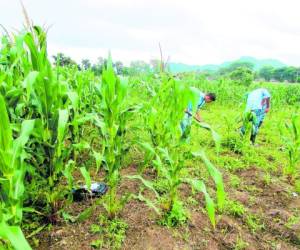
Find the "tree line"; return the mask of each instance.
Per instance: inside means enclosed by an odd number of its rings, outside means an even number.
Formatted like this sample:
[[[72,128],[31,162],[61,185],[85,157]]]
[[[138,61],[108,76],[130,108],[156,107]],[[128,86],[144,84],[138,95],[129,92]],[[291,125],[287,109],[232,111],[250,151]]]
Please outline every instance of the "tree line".
[[[221,77],[225,77],[242,84],[248,85],[254,80],[270,81],[277,82],[281,82],[300,83],[300,68],[292,66],[278,67],[268,66],[264,66],[257,70],[255,69],[255,65],[249,62],[240,62],[238,61],[224,67],[219,68],[217,71],[200,71],[198,72],[209,78],[215,79]],[[131,61],[130,66],[125,66],[121,61],[117,61],[113,64],[116,74],[127,75],[134,75],[144,73],[149,73],[159,71],[160,60],[152,60],[148,63],[141,60]],[[98,57],[96,63],[91,63],[90,59],[83,59],[79,65],[74,60],[62,53],[59,53],[53,57],[55,65],[66,66],[75,66],[82,70],[92,70],[97,75],[101,75],[103,67],[106,66],[107,61],[102,57]]]

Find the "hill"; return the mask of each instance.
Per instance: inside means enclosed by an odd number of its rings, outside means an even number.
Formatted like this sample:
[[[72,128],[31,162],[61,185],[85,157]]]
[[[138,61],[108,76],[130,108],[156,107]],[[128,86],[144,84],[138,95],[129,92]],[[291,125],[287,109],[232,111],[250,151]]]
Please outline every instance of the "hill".
[[[221,68],[228,66],[233,63],[238,62],[249,62],[253,64],[255,70],[258,70],[265,66],[271,66],[275,68],[283,67],[287,65],[278,60],[274,59],[257,59],[253,57],[252,57],[245,56],[238,59],[239,60],[227,61],[221,64],[217,64],[197,65],[191,65],[180,63],[172,63],[174,62],[169,63],[169,65],[171,72],[176,73],[182,72],[199,71],[216,71],[220,69]]]

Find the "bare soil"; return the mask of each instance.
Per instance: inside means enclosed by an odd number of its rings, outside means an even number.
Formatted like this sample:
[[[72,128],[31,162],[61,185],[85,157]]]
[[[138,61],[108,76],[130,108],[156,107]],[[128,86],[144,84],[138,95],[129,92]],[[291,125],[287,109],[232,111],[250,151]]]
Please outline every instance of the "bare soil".
[[[224,174],[225,186],[230,200],[238,201],[244,205],[247,211],[243,216],[235,216],[227,213],[218,216],[217,227],[213,229],[205,212],[202,195],[196,195],[199,205],[188,205],[190,219],[186,225],[175,228],[168,228],[157,224],[157,215],[143,203],[136,200],[130,200],[125,206],[120,216],[128,225],[126,236],[122,249],[126,250],[133,249],[160,249],[164,250],[187,249],[208,249],[212,250],[223,249],[274,249],[279,250],[300,249],[300,221],[291,224],[287,223],[300,211],[300,197],[291,195],[287,181],[276,178],[269,183],[265,183],[263,171],[254,166],[248,169],[234,173],[241,178],[241,185],[237,188],[230,188],[229,177]],[[92,215],[85,221],[78,223],[73,223],[62,221],[57,225],[52,226],[51,230],[44,231],[38,235],[39,245],[36,249],[70,250],[81,249],[92,249],[90,243],[98,237],[90,232],[90,228],[93,223],[97,223],[97,217],[104,212],[100,205],[95,205],[95,201],[90,200],[71,204],[66,210],[71,214],[76,215],[93,204],[95,208]],[[131,192],[138,193],[140,185],[138,181],[123,179],[120,189],[120,193]],[[258,218],[260,227],[254,228],[247,223],[247,217],[250,213]],[[132,174],[136,173],[135,165],[124,169],[124,174]],[[188,187],[183,186],[182,195],[187,199],[191,193]],[[153,173],[148,172],[146,178],[153,178]]]

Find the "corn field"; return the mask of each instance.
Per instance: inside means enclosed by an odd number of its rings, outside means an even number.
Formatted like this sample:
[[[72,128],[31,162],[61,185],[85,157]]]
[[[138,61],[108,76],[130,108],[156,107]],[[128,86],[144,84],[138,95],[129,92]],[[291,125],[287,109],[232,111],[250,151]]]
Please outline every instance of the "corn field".
[[[118,76],[114,71],[110,53],[101,76],[97,76],[89,69],[83,70],[73,66],[62,67],[51,63],[48,55],[46,32],[39,26],[31,26],[23,31],[12,36],[5,35],[1,37],[0,58],[0,197],[0,243],[1,249],[88,249],[92,248],[111,249],[164,249],[158,244],[144,242],[142,232],[156,231],[175,239],[179,245],[172,245],[169,249],[211,249],[210,241],[221,242],[223,249],[246,249],[254,241],[254,249],[272,249],[267,247],[283,244],[281,249],[297,249],[300,245],[300,207],[299,203],[300,187],[300,148],[299,100],[300,85],[260,83],[271,91],[272,99],[272,110],[260,132],[260,147],[256,148],[240,137],[238,132],[245,102],[244,95],[249,89],[225,79],[211,82],[191,73],[176,79],[168,71],[157,74],[132,76]],[[189,139],[181,137],[180,124],[189,101],[196,103],[200,90],[217,93],[217,101],[203,111],[207,123],[193,121]],[[71,191],[85,184],[88,190],[94,181],[103,181],[108,187],[106,194],[96,199],[88,198],[79,204],[75,202]],[[62,243],[70,234],[56,238],[55,233],[65,226],[75,232],[82,226],[86,237]],[[269,238],[258,242],[252,238],[270,233]],[[135,235],[140,243],[132,243],[130,234]],[[271,202],[272,198],[281,202],[279,208]],[[283,222],[276,228],[271,219]],[[225,241],[225,235],[232,235],[233,241]],[[282,217],[283,209],[290,209]],[[244,242],[245,248],[236,248]],[[277,235],[285,235],[284,241]],[[243,192],[245,199],[240,197]]]

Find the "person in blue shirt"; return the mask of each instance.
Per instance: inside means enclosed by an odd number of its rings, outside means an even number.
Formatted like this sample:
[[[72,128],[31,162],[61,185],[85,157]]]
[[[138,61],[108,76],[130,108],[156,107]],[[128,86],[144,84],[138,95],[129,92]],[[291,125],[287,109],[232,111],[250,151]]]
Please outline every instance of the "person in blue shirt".
[[[246,107],[245,114],[250,113],[248,122],[250,121],[252,123],[252,127],[250,141],[251,139],[252,144],[254,144],[258,131],[262,124],[265,117],[266,113],[268,113],[270,109],[270,100],[271,96],[267,89],[263,88],[259,88],[254,90],[248,94]],[[241,132],[243,136],[244,135],[246,131],[245,127],[245,123],[241,128]]]
[[[198,121],[201,122],[203,121],[202,117],[200,115],[200,109],[206,104],[204,103],[209,103],[216,100],[216,95],[213,93],[207,93],[199,92],[199,99],[198,99],[196,107],[193,107],[193,105],[191,101],[188,103],[188,106],[186,110],[185,109],[185,114],[184,118],[181,122],[180,124],[182,135],[183,137],[187,137],[187,134],[189,134],[190,128],[192,121],[193,113],[195,112],[194,118]],[[195,111],[196,109],[196,113]]]

